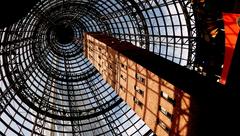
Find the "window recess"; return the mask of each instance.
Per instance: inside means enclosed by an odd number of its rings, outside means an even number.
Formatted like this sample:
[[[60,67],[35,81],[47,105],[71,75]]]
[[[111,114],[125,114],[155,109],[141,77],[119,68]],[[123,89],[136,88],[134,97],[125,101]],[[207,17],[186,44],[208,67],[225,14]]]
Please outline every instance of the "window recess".
[[[120,90],[123,90],[121,91],[125,92],[125,90],[123,86],[121,85],[119,86]]]
[[[160,111],[171,120],[172,118],[172,114],[169,113],[166,109],[161,106],[159,106],[159,111]]]
[[[173,98],[169,97],[170,96],[166,93],[162,91],[161,92],[161,97],[162,97],[167,100],[167,101],[175,106],[176,102]]]
[[[144,91],[137,86],[135,85],[134,87],[135,91],[142,95],[144,95]]]
[[[121,63],[121,67],[125,69],[127,69],[127,66]]]
[[[126,77],[124,77],[121,73],[120,77],[125,81],[126,81]]]
[[[137,80],[138,81],[144,84],[145,82],[145,77],[144,79],[141,75],[140,76],[137,72],[135,76]]]
[[[134,103],[138,105],[142,108],[143,104],[142,102],[135,97],[133,97],[133,99]]]
[[[158,119],[157,120],[157,124],[164,130],[169,134],[171,130],[171,129],[167,127],[167,126],[162,120]]]
[[[112,65],[110,64],[109,63],[109,68],[112,69],[113,69]]]

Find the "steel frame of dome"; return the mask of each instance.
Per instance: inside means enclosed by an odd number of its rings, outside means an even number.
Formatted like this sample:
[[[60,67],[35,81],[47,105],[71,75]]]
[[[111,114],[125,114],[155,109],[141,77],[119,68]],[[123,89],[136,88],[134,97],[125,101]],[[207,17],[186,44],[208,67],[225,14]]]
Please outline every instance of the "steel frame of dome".
[[[117,95],[114,91],[101,77],[101,76],[91,63],[84,57],[83,53],[82,36],[84,32],[103,32],[124,41],[128,41],[138,46],[181,65],[191,67],[193,66],[196,44],[196,32],[194,14],[192,8],[191,2],[187,0],[178,1],[170,0],[121,0],[117,1],[113,0],[43,0],[38,2],[28,14],[18,22],[10,26],[0,30],[0,93],[0,133],[3,135],[39,135],[56,134],[63,135],[67,134],[72,135],[153,135],[152,131],[148,128],[142,120]],[[57,41],[52,27],[59,24],[63,24],[71,27],[74,32],[74,40],[67,44],[62,44]]]

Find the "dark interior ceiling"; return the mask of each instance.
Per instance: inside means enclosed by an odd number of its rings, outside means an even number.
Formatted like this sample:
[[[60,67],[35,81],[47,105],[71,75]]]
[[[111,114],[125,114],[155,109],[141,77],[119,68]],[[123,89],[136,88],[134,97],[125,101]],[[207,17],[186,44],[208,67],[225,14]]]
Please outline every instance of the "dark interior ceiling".
[[[16,23],[22,18],[27,15],[27,14],[33,7],[37,2],[39,0],[1,0],[0,7],[0,16],[1,20],[0,23],[0,28],[6,27],[12,25],[10,24]]]

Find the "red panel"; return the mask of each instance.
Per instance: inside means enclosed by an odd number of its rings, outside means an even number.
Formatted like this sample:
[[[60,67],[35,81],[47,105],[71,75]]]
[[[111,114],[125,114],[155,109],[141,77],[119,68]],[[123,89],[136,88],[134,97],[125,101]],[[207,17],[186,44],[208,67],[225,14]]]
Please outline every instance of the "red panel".
[[[221,76],[220,83],[225,84],[231,64],[233,55],[237,40],[238,34],[240,30],[240,28],[237,23],[237,18],[240,17],[240,14],[224,13],[223,14],[224,23],[225,31],[225,51],[224,60],[223,71]]]

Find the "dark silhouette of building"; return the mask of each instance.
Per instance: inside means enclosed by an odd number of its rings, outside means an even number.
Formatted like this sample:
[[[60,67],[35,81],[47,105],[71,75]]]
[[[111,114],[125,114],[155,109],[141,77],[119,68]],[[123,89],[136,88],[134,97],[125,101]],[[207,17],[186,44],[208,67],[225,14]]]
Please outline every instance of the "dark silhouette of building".
[[[240,64],[239,47],[240,42],[239,33],[239,2],[235,0],[230,1],[224,0],[176,0],[59,0],[20,1],[22,2],[0,2],[0,122],[0,135],[49,135],[53,136],[80,135],[168,135],[172,136],[179,135],[185,136],[196,135],[238,135],[239,109],[238,111],[240,96],[239,90]],[[83,37],[86,32],[90,34],[89,38]]]

